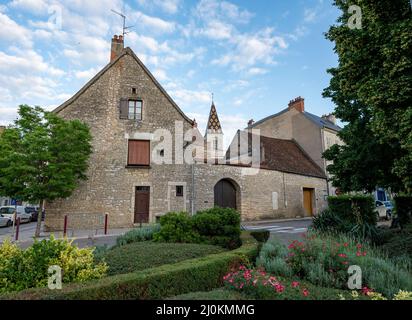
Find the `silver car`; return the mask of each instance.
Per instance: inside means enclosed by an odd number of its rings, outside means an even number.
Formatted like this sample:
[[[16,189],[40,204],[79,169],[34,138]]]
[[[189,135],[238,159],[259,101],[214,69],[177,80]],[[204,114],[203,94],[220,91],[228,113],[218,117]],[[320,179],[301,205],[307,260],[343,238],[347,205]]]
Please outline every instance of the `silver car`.
[[[0,227],[8,227],[12,226],[13,222],[9,217],[5,217],[1,215],[0,216]]]

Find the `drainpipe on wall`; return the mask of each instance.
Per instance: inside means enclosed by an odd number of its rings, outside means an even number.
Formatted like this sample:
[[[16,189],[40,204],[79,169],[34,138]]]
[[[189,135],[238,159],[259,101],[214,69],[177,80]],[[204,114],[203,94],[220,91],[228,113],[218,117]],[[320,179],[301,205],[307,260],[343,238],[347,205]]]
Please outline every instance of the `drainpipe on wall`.
[[[194,160],[191,166],[192,180],[191,201],[191,213],[193,217],[195,214],[195,162]]]

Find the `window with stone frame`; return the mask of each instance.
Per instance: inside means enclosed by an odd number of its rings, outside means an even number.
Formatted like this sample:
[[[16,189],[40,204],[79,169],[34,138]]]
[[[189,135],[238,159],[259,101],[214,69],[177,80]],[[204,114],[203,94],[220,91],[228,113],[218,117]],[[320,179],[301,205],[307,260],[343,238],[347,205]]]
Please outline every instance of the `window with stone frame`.
[[[141,121],[142,119],[143,101],[140,99],[121,99],[120,104],[120,119],[124,119]]]
[[[184,187],[182,186],[176,186],[176,197],[183,197],[184,195]]]
[[[131,120],[142,120],[142,106],[143,104],[141,100],[129,100],[128,105],[128,119]]]

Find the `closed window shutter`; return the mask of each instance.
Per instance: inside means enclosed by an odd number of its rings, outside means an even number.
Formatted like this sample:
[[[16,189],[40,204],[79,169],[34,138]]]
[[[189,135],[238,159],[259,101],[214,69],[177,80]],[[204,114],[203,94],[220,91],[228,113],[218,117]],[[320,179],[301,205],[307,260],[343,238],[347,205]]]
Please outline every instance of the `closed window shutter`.
[[[150,141],[138,140],[129,140],[128,153],[128,165],[133,166],[150,166]]]
[[[128,119],[128,110],[129,112],[128,105],[128,99],[122,99],[121,98],[119,107],[120,113],[120,119]]]

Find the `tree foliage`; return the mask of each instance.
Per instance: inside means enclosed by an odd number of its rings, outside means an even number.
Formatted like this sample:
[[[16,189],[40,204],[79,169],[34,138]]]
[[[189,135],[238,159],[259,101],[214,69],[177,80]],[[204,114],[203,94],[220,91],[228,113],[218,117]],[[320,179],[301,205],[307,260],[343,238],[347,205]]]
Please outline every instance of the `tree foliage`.
[[[0,137],[0,194],[33,203],[53,200],[70,196],[77,186],[79,179],[86,179],[86,172],[88,165],[88,160],[92,150],[91,145],[91,136],[88,126],[77,120],[67,121],[50,112],[45,111],[39,107],[32,107],[22,104],[19,108],[19,116],[13,125],[6,129]]]
[[[351,1],[335,0],[335,5],[343,12],[336,25],[331,27],[325,37],[335,43],[335,51],[339,57],[339,66],[328,71],[332,76],[329,87],[325,89],[324,96],[330,98],[337,106],[335,113],[337,117],[348,123],[339,135],[346,145],[333,147],[324,154],[325,159],[335,161],[327,168],[334,175],[333,184],[345,191],[373,190],[377,186],[390,187],[395,191],[412,191],[412,19],[411,6],[409,0],[357,0]],[[350,5],[360,6],[362,17],[360,29],[349,28],[348,23],[352,13],[347,12]]]

